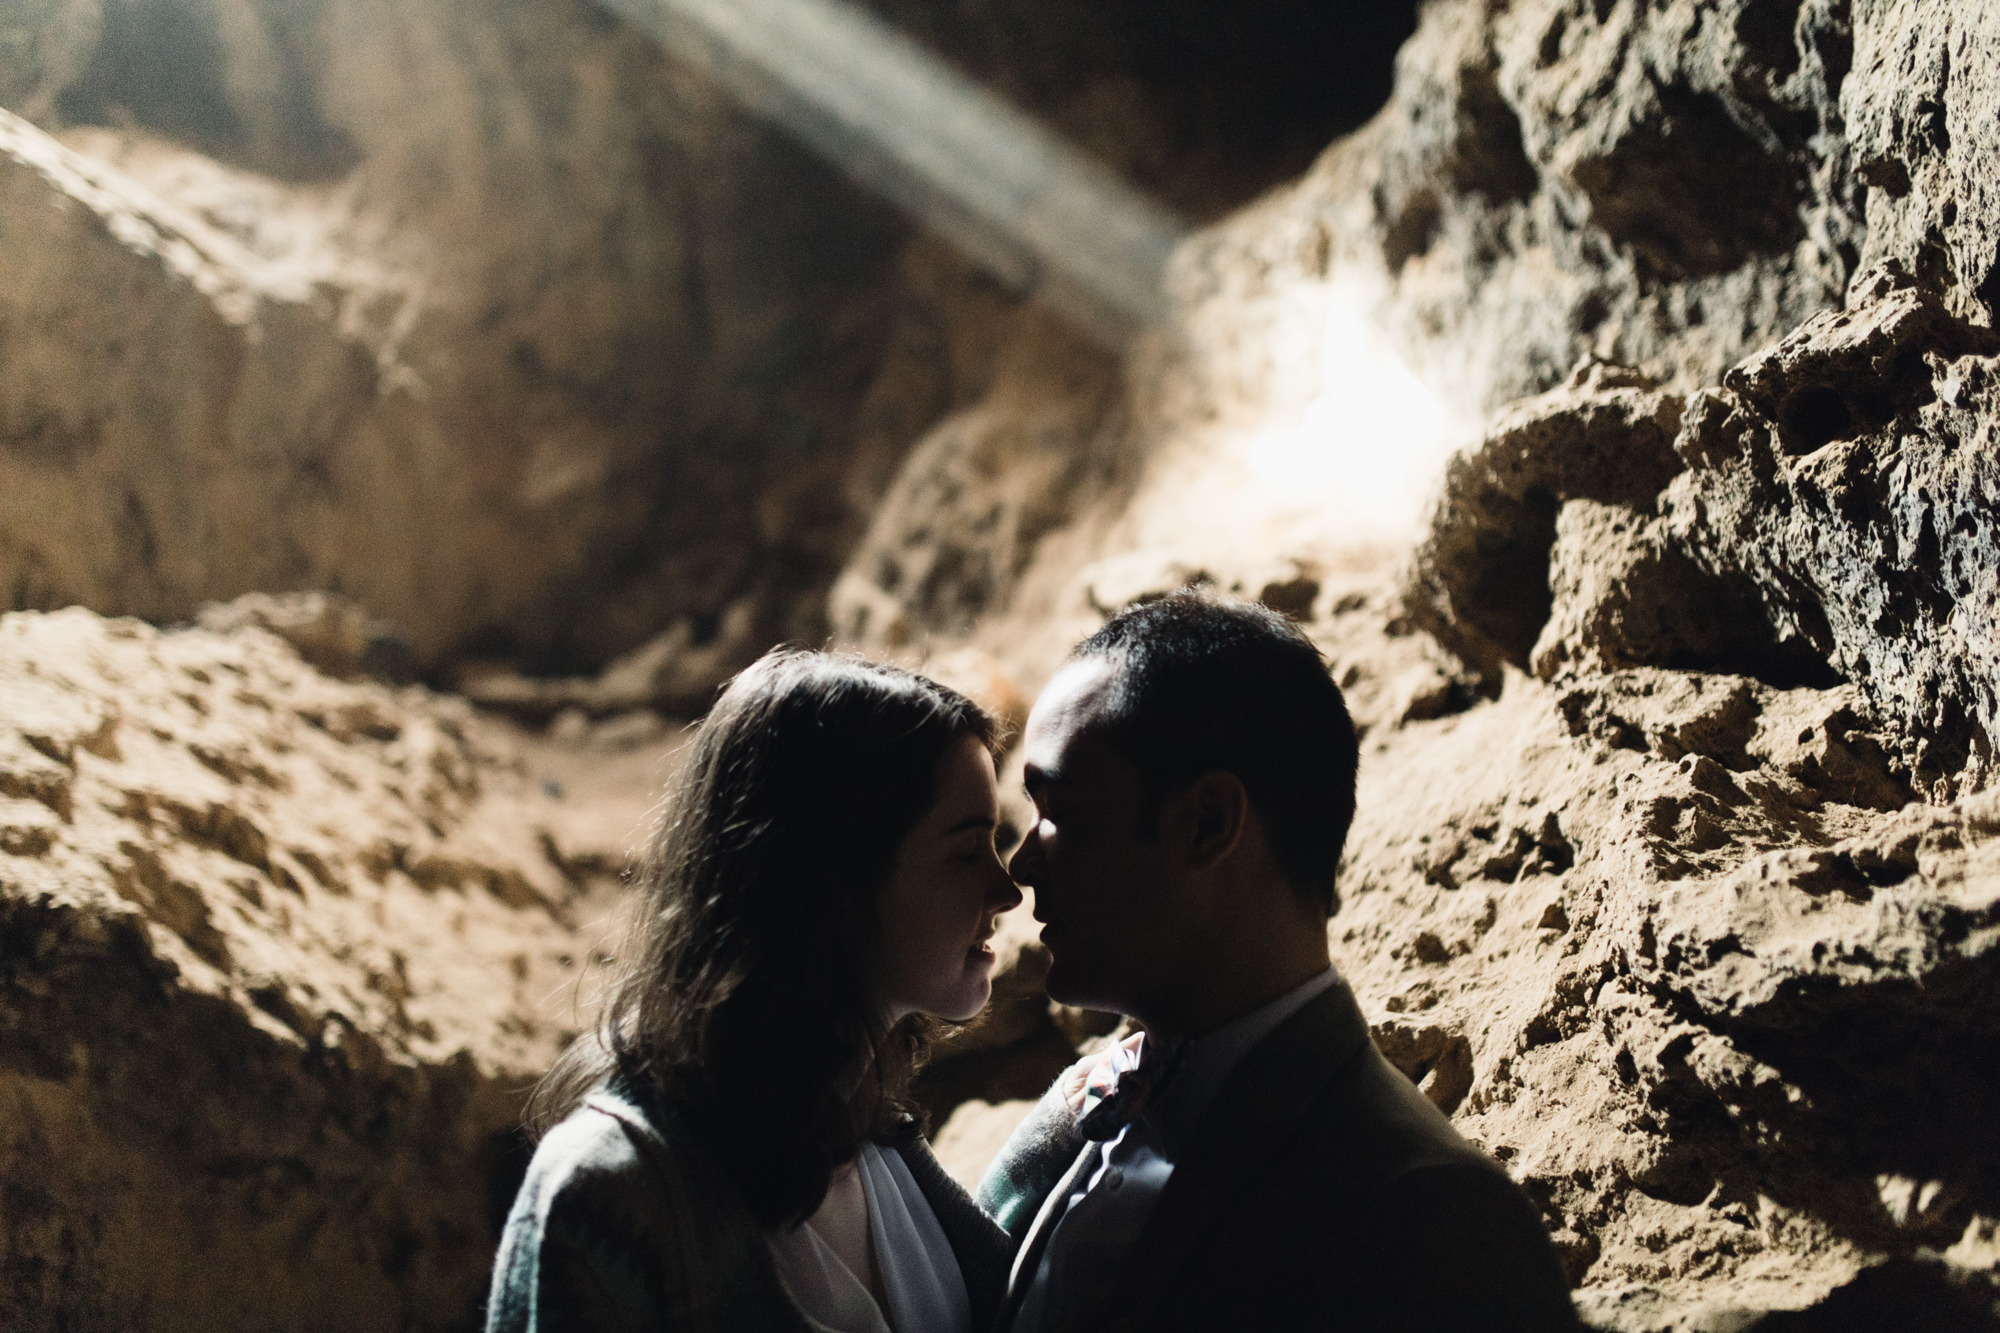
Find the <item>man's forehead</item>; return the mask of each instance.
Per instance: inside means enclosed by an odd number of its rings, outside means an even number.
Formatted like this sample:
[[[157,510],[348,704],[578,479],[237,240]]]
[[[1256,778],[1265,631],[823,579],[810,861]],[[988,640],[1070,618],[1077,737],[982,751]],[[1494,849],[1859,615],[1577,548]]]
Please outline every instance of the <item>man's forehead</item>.
[[[1113,699],[1117,673],[1114,665],[1102,659],[1081,659],[1066,664],[1051,680],[1034,703],[1023,738],[1032,758],[1038,742],[1045,748],[1060,746],[1099,719]]]
[[[1115,666],[1095,658],[1070,663],[1053,678],[1036,703],[1025,731],[1023,753],[1026,780],[1031,791],[1051,785],[1079,795],[1105,788],[1121,788],[1137,780],[1128,760],[1109,743],[1100,724],[1115,698],[1117,672]]]

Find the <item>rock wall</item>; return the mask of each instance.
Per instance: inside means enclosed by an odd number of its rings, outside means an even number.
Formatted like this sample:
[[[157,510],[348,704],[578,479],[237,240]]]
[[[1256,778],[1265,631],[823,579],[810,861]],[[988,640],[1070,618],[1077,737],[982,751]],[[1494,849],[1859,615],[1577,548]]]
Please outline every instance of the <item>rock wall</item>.
[[[1177,326],[1127,367],[1126,405],[1093,448],[1112,460],[1006,580],[911,596],[874,577],[872,624],[897,623],[906,644],[984,653],[1029,694],[1075,639],[1123,601],[1195,581],[1281,607],[1325,648],[1365,730],[1361,802],[1329,937],[1385,1048],[1540,1204],[1592,1324],[1619,1330],[1994,1328],[2000,1293],[1993,1090],[2000,1085],[2000,882],[1992,791],[1996,688],[1994,294],[2000,22],[1980,4],[1441,2],[1426,6],[1386,110],[1299,180],[1200,234],[1179,257]],[[847,608],[874,569],[943,567],[980,545],[973,517],[1005,506],[1013,476],[951,497],[949,524],[921,525],[913,468],[842,583]],[[986,1143],[1014,1086],[997,1086],[947,1125],[946,1144]]]
[[[756,597],[783,633],[794,608],[775,589],[826,580],[858,518],[842,507],[926,420],[951,402],[953,365],[920,289],[894,280],[909,230],[891,212],[592,10],[540,4],[384,6],[340,1],[310,6],[57,4],[9,12],[7,36],[38,43],[39,60],[9,61],[0,102],[38,123],[8,120],[0,179],[8,231],[0,304],[6,606],[92,606],[167,621],[243,591],[328,588],[409,627],[427,667],[466,649],[596,663],[686,615],[707,626],[736,598]]]
[[[826,590],[913,443],[940,419],[985,448],[969,475],[941,468],[933,499],[1007,469],[1017,440],[1036,440],[1043,465],[986,540],[993,581],[1003,584],[1069,510],[1069,440],[1119,416],[1116,363],[586,4],[38,0],[0,7],[0,613],[0,695],[0,1325],[20,1329],[474,1327],[498,1222],[522,1163],[514,1126],[527,1086],[589,1012],[575,985],[603,944],[625,851],[669,764],[676,728],[653,710],[699,707],[719,677],[778,637],[820,638]],[[1221,27],[1202,5],[878,7],[1181,207],[1212,216],[1301,166],[1322,141],[1373,111],[1413,6],[1258,2]],[[1016,938],[1005,1023],[974,1040],[991,1059],[964,1091],[1037,1081],[1091,1025],[1051,1028],[1030,942]],[[1350,11],[1363,10],[1383,67],[1334,85],[1300,42],[1284,69],[1215,39],[1274,25],[1357,40]],[[451,699],[360,678],[442,680],[547,732],[529,736]],[[1051,375],[1068,386],[1026,436],[980,400],[1030,406]]]
[[[29,1329],[456,1329],[476,1326],[499,1223],[522,1165],[515,1129],[525,1089],[584,1019],[573,987],[600,936],[623,844],[579,831],[506,739],[457,700],[322,677],[266,631],[160,633],[140,623],[75,610],[0,618],[0,1321]]]
[[[998,346],[1015,336],[1022,303],[802,148],[592,5],[314,0],[310,4],[40,0],[0,13],[0,223],[0,607],[48,609],[74,603],[168,623],[248,591],[331,590],[406,628],[433,678],[461,658],[504,658],[536,674],[590,670],[666,631],[705,645],[734,609],[760,643],[823,635],[822,600],[900,459],[926,427],[985,392]],[[940,10],[884,4],[886,14],[947,47],[967,71],[1086,135],[1090,149],[1187,205],[1213,213],[1298,168],[1314,146],[1379,103],[1381,71],[1337,87],[1297,56],[1278,75],[1239,55],[1217,64],[1214,19],[1193,5],[1092,10],[983,4]],[[1324,34],[1339,14],[1262,0],[1227,27]],[[1410,3],[1371,7],[1362,28],[1383,59],[1408,26]]]
[[[1480,703],[1448,719],[1403,725],[1374,755],[1335,939],[1386,1013],[1417,1008],[1470,1041],[1474,1074],[1460,1124],[1503,1156],[1546,1209],[1589,1313],[1611,1328],[1693,1327],[1763,1311],[1817,1308],[1818,1327],[1872,1326],[1876,1284],[1892,1281],[1910,1327],[1955,1327],[1995,1301],[1993,1097],[2000,1060],[2000,868],[1993,860],[1989,698],[2000,669],[1982,632],[1993,595],[1978,554],[1992,541],[1992,409],[1947,386],[1990,373],[1991,335],[1956,320],[1921,289],[1881,285],[1732,369],[1718,386],[1684,398],[1600,367],[1514,411],[1481,448],[1457,460],[1388,632],[1423,630],[1456,653]],[[1814,390],[1876,405],[1827,439],[1782,405]]]

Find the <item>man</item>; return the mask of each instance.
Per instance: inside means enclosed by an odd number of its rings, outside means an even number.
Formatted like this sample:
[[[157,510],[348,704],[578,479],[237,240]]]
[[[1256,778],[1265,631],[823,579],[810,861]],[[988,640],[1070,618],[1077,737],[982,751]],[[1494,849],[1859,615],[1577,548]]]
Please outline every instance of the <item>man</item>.
[[[999,1327],[1021,1333],[1250,1329],[1567,1330],[1577,1327],[1564,1281],[1535,1210],[1495,1163],[1472,1148],[1375,1048],[1351,994],[1332,969],[1326,939],[1337,865],[1353,811],[1357,736],[1318,650],[1292,624],[1265,609],[1181,593],[1124,611],[1078,648],[1036,703],[1024,734],[1026,784],[1037,814],[1009,869],[1034,891],[1055,999],[1132,1016],[1145,1035],[1061,1079],[1001,1153],[979,1196],[1019,1245]]]

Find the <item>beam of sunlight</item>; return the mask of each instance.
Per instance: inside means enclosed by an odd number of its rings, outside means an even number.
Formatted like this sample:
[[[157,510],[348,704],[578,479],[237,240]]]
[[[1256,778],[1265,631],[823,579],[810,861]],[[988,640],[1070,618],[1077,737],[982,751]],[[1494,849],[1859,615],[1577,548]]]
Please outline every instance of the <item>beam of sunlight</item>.
[[[1427,515],[1448,455],[1471,435],[1476,423],[1457,412],[1401,358],[1370,315],[1372,303],[1362,282],[1334,280],[1292,293],[1291,308],[1277,322],[1276,377],[1263,414],[1238,437],[1239,456],[1264,493],[1280,498],[1285,509],[1310,511],[1361,542],[1401,543],[1415,537]]]
[[[1114,347],[1163,316],[1162,277],[1168,258],[1186,231],[1178,220],[908,39],[845,0],[600,0],[604,5],[859,179],[889,196],[1005,282],[1041,297]]]
[[[1424,529],[1452,450],[1478,438],[1483,419],[1475,407],[1417,374],[1381,321],[1393,293],[1384,275],[1364,264],[1341,263],[1325,278],[1282,275],[1275,281],[1248,280],[1233,288],[1223,282],[1179,312],[1177,353],[1171,360],[1139,362],[1137,392],[1155,399],[1159,432],[1132,494],[1079,564],[1075,585],[1093,606],[1111,606],[1200,572],[1251,593],[1289,567],[1375,577],[1403,558]]]

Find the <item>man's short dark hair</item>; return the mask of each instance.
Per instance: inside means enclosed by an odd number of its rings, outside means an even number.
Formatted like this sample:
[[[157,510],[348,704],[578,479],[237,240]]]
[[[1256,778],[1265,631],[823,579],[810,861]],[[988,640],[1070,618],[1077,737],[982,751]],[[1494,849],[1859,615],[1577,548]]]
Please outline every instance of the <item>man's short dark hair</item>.
[[[1334,880],[1354,811],[1358,739],[1344,700],[1319,650],[1294,623],[1265,607],[1184,591],[1124,609],[1073,650],[1073,660],[1104,660],[1117,671],[1100,735],[1136,767],[1153,807],[1209,770],[1225,770],[1238,776],[1265,827],[1275,859],[1296,887],[1330,913],[1338,906]]]

